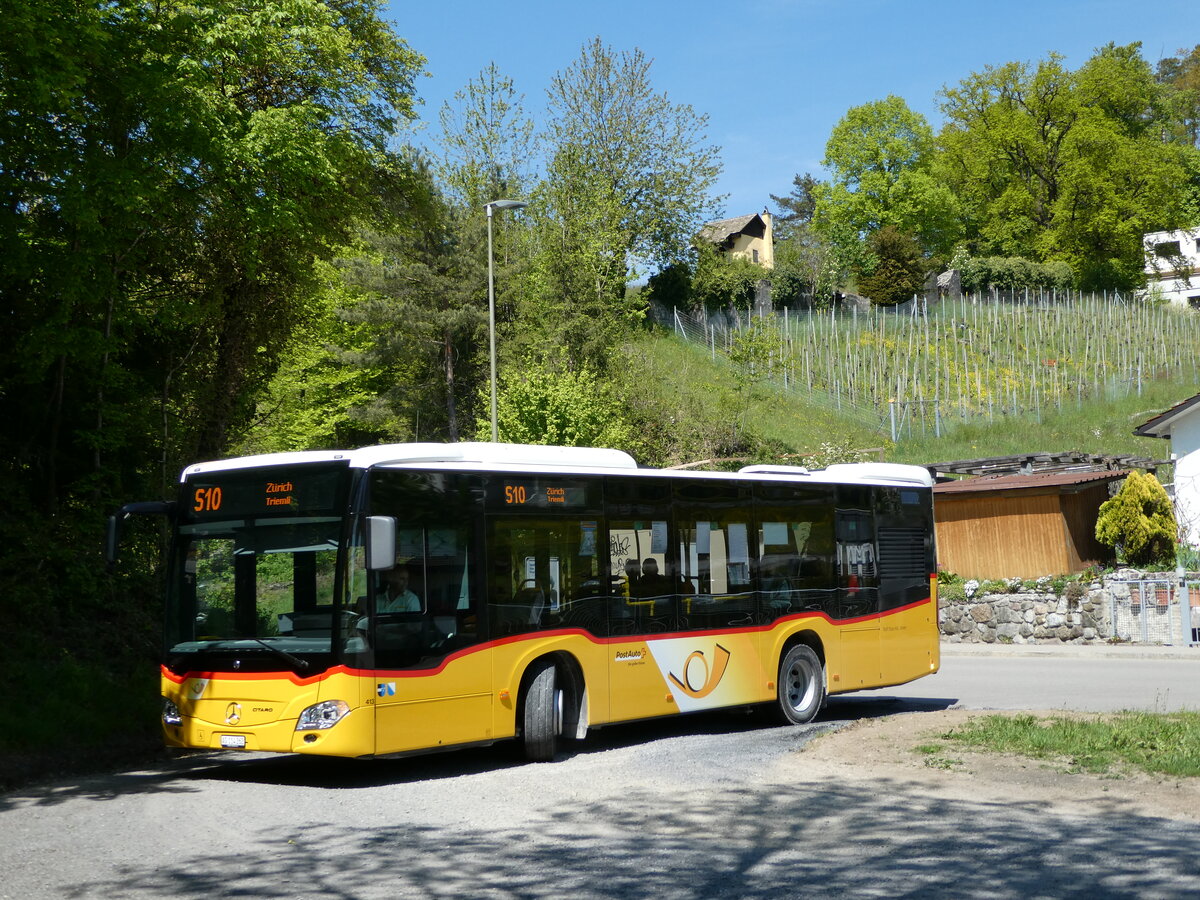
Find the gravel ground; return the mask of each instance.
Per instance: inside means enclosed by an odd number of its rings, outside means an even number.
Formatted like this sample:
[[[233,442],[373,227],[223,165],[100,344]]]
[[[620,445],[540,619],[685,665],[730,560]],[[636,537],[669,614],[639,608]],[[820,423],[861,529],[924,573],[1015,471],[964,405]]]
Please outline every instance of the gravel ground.
[[[978,712],[879,701],[829,705],[824,722],[801,728],[770,727],[761,716],[715,714],[603,729],[552,764],[524,764],[509,746],[402,760],[364,762],[255,755],[196,755],[134,771],[29,786],[0,796],[0,898],[368,898],[417,897],[554,898],[870,896],[938,898],[1115,897],[1193,897],[1200,893],[1200,801],[1195,784],[1139,777],[1113,779],[1063,774],[1056,766],[957,752],[948,767],[930,766],[912,749]]]

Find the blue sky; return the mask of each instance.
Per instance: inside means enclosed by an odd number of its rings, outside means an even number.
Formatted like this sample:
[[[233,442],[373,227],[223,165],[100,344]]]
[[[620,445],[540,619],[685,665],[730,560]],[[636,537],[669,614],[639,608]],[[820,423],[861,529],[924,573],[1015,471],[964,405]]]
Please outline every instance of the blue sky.
[[[597,35],[614,50],[641,49],[653,62],[651,77],[656,90],[709,116],[709,141],[721,147],[724,171],[715,193],[726,194],[725,213],[732,216],[772,207],[769,194],[787,195],[794,175],[809,170],[820,177],[824,145],[834,125],[850,107],[895,94],[939,127],[938,91],[989,65],[1039,60],[1055,50],[1075,69],[1106,42],[1142,42],[1142,53],[1151,63],[1200,43],[1200,15],[1194,2],[1171,0],[1141,3],[1124,0],[859,0],[744,0],[740,3],[607,0],[597,3],[575,2],[448,0],[438,3],[390,0],[383,12],[411,47],[425,56],[427,76],[418,82],[427,141],[435,137],[440,106],[492,61],[513,80],[535,118],[541,115],[550,78],[576,60],[584,43]]]

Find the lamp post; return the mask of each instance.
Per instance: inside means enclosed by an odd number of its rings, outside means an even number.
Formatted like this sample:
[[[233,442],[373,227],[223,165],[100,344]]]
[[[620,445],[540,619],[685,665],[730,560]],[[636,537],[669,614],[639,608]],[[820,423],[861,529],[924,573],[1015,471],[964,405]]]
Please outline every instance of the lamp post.
[[[525,202],[506,199],[499,199],[486,204],[488,247],[488,289],[489,311],[490,363],[491,418],[491,442],[498,442],[496,343],[495,314],[492,220],[494,209],[520,209],[528,206]]]

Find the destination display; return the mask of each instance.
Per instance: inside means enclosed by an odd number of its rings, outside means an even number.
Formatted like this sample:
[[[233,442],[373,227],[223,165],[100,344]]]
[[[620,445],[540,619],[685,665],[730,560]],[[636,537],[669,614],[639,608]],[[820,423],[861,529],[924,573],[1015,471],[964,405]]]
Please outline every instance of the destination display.
[[[285,469],[281,468],[202,473],[188,477],[183,486],[182,506],[186,519],[201,520],[278,516],[338,515],[342,512],[344,489],[349,473],[345,463],[292,466]]]
[[[488,490],[489,506],[493,509],[548,509],[575,510],[595,507],[599,502],[599,485],[595,480],[588,482],[558,479],[545,479],[514,477],[497,477],[492,480]]]

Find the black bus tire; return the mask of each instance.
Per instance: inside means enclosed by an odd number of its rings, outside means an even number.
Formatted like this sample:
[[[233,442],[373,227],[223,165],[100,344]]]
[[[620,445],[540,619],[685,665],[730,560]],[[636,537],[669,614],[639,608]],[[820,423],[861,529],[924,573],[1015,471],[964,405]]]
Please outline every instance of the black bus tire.
[[[805,644],[795,644],[785,653],[780,664],[777,686],[777,710],[779,719],[785,724],[804,724],[810,722],[823,707],[826,691],[824,668],[815,651]]]
[[[560,693],[557,688],[557,675],[554,663],[549,660],[540,660],[531,665],[523,705],[523,741],[525,757],[528,761],[541,762],[553,760],[556,752],[560,718]]]

